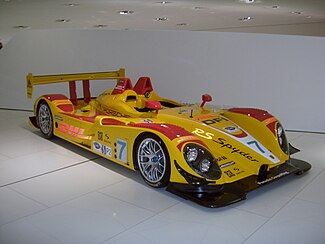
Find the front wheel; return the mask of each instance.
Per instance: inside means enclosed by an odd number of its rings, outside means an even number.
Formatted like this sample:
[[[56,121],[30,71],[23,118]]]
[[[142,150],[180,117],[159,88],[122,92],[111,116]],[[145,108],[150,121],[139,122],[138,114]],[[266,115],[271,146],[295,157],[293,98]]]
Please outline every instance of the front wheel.
[[[166,147],[162,140],[158,137],[154,135],[145,135],[139,142],[136,151],[136,161],[142,177],[147,184],[153,187],[158,188],[164,187],[168,184],[170,176],[170,160],[168,152]]]
[[[41,132],[45,137],[49,138],[53,137],[53,120],[51,111],[48,105],[45,101],[41,101],[39,104],[37,112],[37,121]]]

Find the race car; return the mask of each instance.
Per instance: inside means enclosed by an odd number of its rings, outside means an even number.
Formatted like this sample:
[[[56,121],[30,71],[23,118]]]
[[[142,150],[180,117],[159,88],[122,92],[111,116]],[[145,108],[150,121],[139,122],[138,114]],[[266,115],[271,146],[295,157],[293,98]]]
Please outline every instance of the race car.
[[[34,76],[30,72],[27,76],[27,95],[31,99],[34,85],[62,82],[68,82],[70,97],[60,94],[46,94],[37,99],[34,106],[34,115],[29,122],[48,138],[55,136],[63,139],[130,169],[139,172],[146,183],[152,187],[164,188],[168,191],[207,207],[220,207],[246,199],[247,192],[291,174],[301,175],[312,167],[309,163],[289,157],[297,150],[288,143],[284,129],[278,120],[267,111],[253,108],[223,108],[205,105],[213,100],[210,95],[204,94],[200,104],[184,104],[161,97],[155,92],[150,77],[140,77],[134,88],[130,79],[126,78],[124,68],[115,71],[92,73]],[[97,97],[92,97],[90,93],[90,80],[106,80],[109,84],[111,79],[118,81],[114,88],[105,91]],[[83,97],[77,98],[76,81],[82,81]]]

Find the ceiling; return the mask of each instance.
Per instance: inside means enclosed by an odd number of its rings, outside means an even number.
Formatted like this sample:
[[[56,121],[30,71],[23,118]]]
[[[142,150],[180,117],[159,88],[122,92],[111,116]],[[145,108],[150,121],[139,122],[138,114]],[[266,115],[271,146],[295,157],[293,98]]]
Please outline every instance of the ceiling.
[[[198,1],[186,0],[171,0],[167,1],[151,0],[131,0],[127,1],[119,0],[20,0],[0,0],[0,42],[5,44],[18,32],[30,29],[106,29],[141,30],[180,30],[203,31],[224,31],[301,35],[320,36],[325,36],[325,0],[202,0]]]

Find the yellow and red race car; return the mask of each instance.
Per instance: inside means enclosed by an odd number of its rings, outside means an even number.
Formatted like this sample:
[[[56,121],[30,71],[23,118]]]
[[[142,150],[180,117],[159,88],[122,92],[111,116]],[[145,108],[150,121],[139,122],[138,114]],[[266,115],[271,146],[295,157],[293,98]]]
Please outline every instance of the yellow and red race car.
[[[207,207],[221,207],[245,199],[248,192],[271,182],[292,174],[301,174],[312,168],[309,163],[289,157],[294,150],[287,141],[284,129],[276,118],[264,110],[248,108],[235,108],[225,109],[204,105],[212,100],[210,95],[202,95],[202,104],[186,105],[158,96],[154,91],[149,77],[141,77],[134,87],[129,79],[125,77],[125,69],[115,71],[95,73],[35,76],[27,74],[27,95],[32,98],[33,85],[63,82],[69,82],[70,98],[60,94],[49,94],[41,96],[36,100],[34,108],[35,116],[30,117],[31,124],[40,129],[41,133],[48,138],[56,136],[133,170],[139,171],[145,182],[152,187],[165,187],[169,191]],[[108,80],[117,79],[115,88],[104,92],[97,97],[91,97],[89,80]],[[78,99],[76,92],[76,81],[82,81],[83,97]]]

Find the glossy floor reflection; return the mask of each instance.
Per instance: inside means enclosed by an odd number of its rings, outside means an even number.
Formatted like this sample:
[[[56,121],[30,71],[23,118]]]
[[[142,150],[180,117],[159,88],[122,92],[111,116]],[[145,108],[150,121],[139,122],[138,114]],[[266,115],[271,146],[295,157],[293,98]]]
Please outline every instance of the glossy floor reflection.
[[[324,243],[325,237],[325,134],[287,132],[290,142],[302,151],[294,156],[307,161],[313,166],[310,172],[303,176],[289,177],[249,193],[246,201],[218,209],[209,209],[201,207],[163,190],[151,188],[145,185],[137,173],[125,169],[93,154],[59,139],[49,141],[41,137],[39,132],[28,126],[27,117],[32,113],[26,112],[0,110],[0,243],[62,244],[69,243],[139,243],[143,244],[176,243],[243,243],[247,244],[260,243]]]

